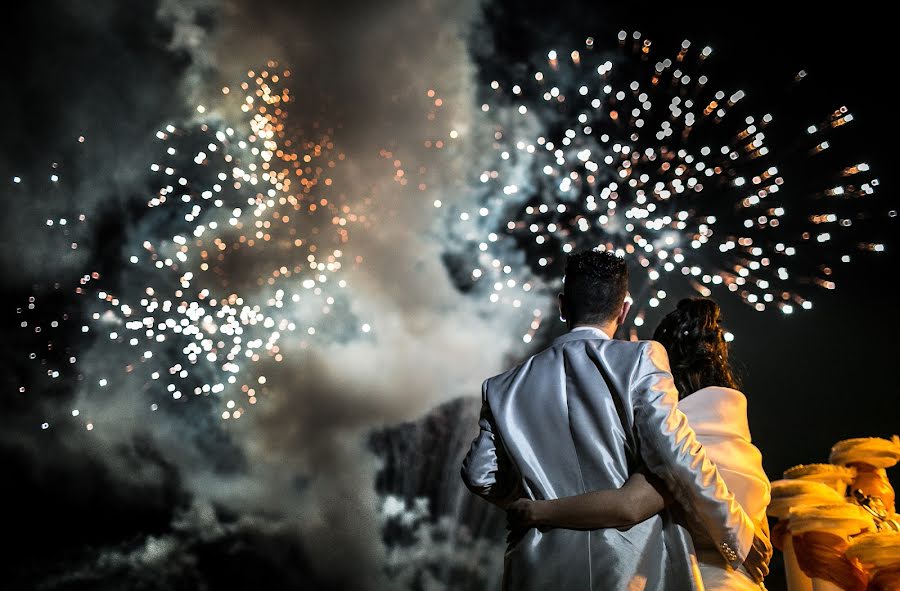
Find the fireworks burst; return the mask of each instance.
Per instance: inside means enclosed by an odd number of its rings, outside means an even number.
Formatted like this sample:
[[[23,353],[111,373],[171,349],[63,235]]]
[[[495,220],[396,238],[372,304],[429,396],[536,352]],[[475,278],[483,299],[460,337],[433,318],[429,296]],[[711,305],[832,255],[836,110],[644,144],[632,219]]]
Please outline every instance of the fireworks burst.
[[[477,258],[463,284],[487,283],[491,302],[521,307],[529,294],[559,290],[566,253],[587,248],[608,249],[627,256],[638,265],[632,270],[632,295],[637,304],[630,331],[634,339],[651,309],[659,306],[681,281],[703,297],[727,290],[758,311],[774,308],[785,314],[812,307],[809,286],[834,289],[833,264],[850,261],[855,251],[884,251],[884,245],[852,239],[837,241],[862,219],[878,184],[867,163],[851,160],[837,164],[837,170],[822,170],[822,161],[854,116],[842,105],[820,120],[791,131],[784,141],[772,141],[775,116],[747,105],[745,91],[718,89],[704,72],[713,50],[684,41],[672,57],[656,58],[653,44],[638,33],[620,33],[618,54],[597,51],[590,37],[582,50],[548,53],[546,62],[531,71],[528,78],[504,84],[494,80],[482,110],[494,119],[495,163],[479,174],[484,196],[477,211],[456,212],[464,228],[461,234],[477,247]],[[543,311],[536,308],[523,341],[530,342],[541,325]],[[801,85],[807,73],[800,71],[793,82]]]
[[[41,353],[32,352],[29,357],[43,365],[50,380],[70,376],[79,360],[73,346],[60,353],[52,337],[68,323],[84,319],[80,330],[87,339],[105,340],[103,375],[78,375],[87,385],[89,401],[91,390],[148,391],[150,409],[157,410],[163,399],[176,400],[211,395],[222,402],[222,419],[237,419],[267,391],[267,379],[260,360],[283,361],[281,341],[287,333],[296,333],[302,349],[314,338],[338,339],[372,330],[368,323],[357,322],[347,304],[345,269],[363,262],[360,256],[348,261],[344,251],[352,227],[369,225],[367,214],[354,210],[348,196],[335,189],[334,170],[346,156],[334,147],[332,128],[312,139],[288,135],[285,124],[288,104],[294,99],[284,84],[291,75],[272,62],[260,72],[249,71],[238,92],[223,87],[225,100],[239,98],[239,110],[248,117],[236,131],[198,105],[198,121],[182,127],[170,125],[159,131],[160,158],[150,166],[156,188],[139,217],[135,238],[123,241],[122,260],[114,261],[111,278],[95,271],[84,274],[73,291],[87,300],[78,315],[55,299],[44,306],[60,314],[47,323],[36,310],[36,296],[20,311],[22,328],[48,336]],[[90,431],[94,425],[87,413],[72,409]],[[68,219],[47,220],[50,229],[67,227]]]
[[[523,81],[493,82],[481,110],[493,121],[491,164],[478,174],[476,208],[452,211],[448,233],[475,251],[455,280],[463,288],[487,291],[491,302],[528,310],[532,316],[522,339],[531,343],[543,322],[548,295],[560,288],[565,252],[596,247],[629,255],[632,262],[633,339],[665,299],[688,289],[705,296],[726,290],[759,311],[775,308],[785,314],[812,307],[811,288],[834,289],[833,265],[850,261],[856,251],[883,252],[883,244],[860,240],[861,203],[869,203],[879,186],[867,163],[843,157],[833,146],[854,116],[841,106],[819,120],[778,135],[773,114],[748,107],[744,91],[715,88],[705,72],[712,51],[683,42],[672,57],[656,59],[650,42],[622,32],[618,56],[596,50],[590,38],[584,48],[564,55],[555,51]],[[335,176],[346,156],[334,145],[334,129],[315,123],[305,132],[286,125],[288,105],[296,100],[285,84],[291,75],[272,62],[233,88],[222,88],[222,108],[197,107],[197,119],[186,125],[168,125],[158,131],[159,156],[149,165],[154,184],[145,207],[136,217],[109,272],[88,271],[73,288],[81,302],[74,306],[61,295],[38,303],[36,295],[20,311],[22,328],[46,339],[30,355],[50,380],[81,379],[86,400],[105,391],[145,391],[150,409],[196,397],[212,397],[223,419],[238,419],[269,389],[265,366],[284,361],[286,337],[302,349],[317,341],[346,340],[375,329],[351,312],[347,272],[364,260],[348,254],[351,232],[372,226],[371,199],[344,193]],[[420,195],[438,181],[426,155],[414,154],[401,161],[398,149],[383,147],[380,152],[398,192],[409,184]],[[435,157],[462,139],[455,127],[437,119],[444,99],[428,88],[426,114],[436,131],[421,145]],[[47,220],[48,230],[67,232],[70,225],[86,222],[86,215],[74,211],[70,218]],[[79,367],[80,347],[101,352],[102,362]],[[66,344],[58,335],[74,323],[85,343]],[[90,413],[74,407],[71,413],[92,430]],[[230,126],[224,113],[240,112],[239,122]],[[793,82],[801,85],[807,74],[801,71]]]

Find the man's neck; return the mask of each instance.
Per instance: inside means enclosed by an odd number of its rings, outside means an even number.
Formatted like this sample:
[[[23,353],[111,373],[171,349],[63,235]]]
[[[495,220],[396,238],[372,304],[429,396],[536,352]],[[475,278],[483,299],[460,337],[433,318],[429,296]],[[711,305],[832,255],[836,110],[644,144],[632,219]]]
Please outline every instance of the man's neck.
[[[608,322],[610,323],[600,324],[579,323],[570,327],[570,330],[573,330],[577,328],[585,327],[599,329],[610,338],[614,338],[615,333],[618,329],[618,325],[614,322]]]

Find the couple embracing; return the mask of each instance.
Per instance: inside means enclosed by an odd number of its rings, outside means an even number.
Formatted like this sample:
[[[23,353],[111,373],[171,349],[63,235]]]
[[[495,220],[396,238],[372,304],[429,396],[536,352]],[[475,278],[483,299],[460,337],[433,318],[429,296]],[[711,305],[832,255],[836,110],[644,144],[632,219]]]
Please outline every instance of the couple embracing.
[[[705,299],[684,300],[659,324],[652,341],[631,342],[612,339],[629,311],[626,261],[609,252],[587,251],[568,256],[560,310],[570,330],[547,348],[510,370],[483,382],[480,430],[463,462],[462,477],[469,490],[506,510],[510,532],[504,561],[503,590],[736,590],[761,588],[772,553],[765,513],[770,490],[758,449],[751,443],[744,396],[736,389],[716,303]]]

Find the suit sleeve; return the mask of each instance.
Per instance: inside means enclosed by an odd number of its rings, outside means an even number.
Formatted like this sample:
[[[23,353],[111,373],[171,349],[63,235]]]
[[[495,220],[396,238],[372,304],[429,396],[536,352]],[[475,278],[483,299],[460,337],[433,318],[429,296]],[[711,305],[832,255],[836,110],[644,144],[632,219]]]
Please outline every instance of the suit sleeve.
[[[678,396],[669,367],[668,357],[663,346],[656,342],[650,341],[641,344],[641,354],[632,378],[631,392],[634,409],[634,422],[642,458],[650,470],[664,480],[677,500],[704,528],[728,563],[736,568],[742,564],[752,545],[755,529],[752,521],[728,489],[714,464],[710,461],[683,413],[677,408]]]
[[[479,432],[473,442],[462,464],[461,475],[466,486],[473,493],[493,503],[502,507],[519,496],[517,486],[518,478],[497,434],[496,425],[487,398],[487,380],[482,387],[482,404],[479,422]]]

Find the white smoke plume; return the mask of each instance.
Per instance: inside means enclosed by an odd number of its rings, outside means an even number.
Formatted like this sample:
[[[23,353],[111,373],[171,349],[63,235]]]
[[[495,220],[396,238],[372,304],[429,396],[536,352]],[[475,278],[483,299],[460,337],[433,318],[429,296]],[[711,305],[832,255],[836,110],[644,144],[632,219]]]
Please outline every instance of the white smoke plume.
[[[121,569],[151,569],[188,549],[213,521],[185,519],[199,506],[242,515],[242,530],[260,528],[294,536],[310,564],[310,576],[323,585],[369,589],[405,588],[408,572],[395,580],[385,568],[397,554],[384,546],[382,533],[384,502],[373,487],[380,464],[367,445],[371,430],[419,417],[441,403],[462,395],[478,395],[481,380],[500,371],[516,345],[506,312],[456,289],[440,257],[446,248],[445,208],[470,206],[469,175],[486,142],[474,97],[474,69],[467,46],[469,28],[478,14],[477,2],[405,0],[388,4],[363,2],[328,4],[284,2],[162,2],[156,16],[174,30],[168,49],[189,54],[193,63],[178,85],[190,110],[202,103],[224,121],[233,116],[219,99],[223,84],[246,77],[246,71],[274,59],[292,70],[289,124],[307,129],[320,123],[334,129],[333,140],[347,156],[335,180],[353,204],[366,208],[372,225],[354,231],[346,252],[362,262],[347,272],[350,317],[371,325],[371,331],[307,344],[299,337],[285,337],[280,344],[285,360],[266,368],[268,395],[238,422],[220,423],[217,409],[188,400],[183,414],[149,413],[149,393],[115,390],[99,397],[88,384],[72,405],[93,416],[92,452],[124,480],[142,483],[158,479],[158,465],[141,466],[133,441],[148,441],[175,470],[194,508],[180,514],[176,535],[148,538],[138,549],[114,549],[86,570],[92,573]],[[79,356],[84,368],[100,368],[111,362],[111,345],[100,343]],[[437,124],[445,139],[451,128],[458,139],[441,151],[423,149],[424,141],[434,136]],[[393,158],[418,177],[407,188],[397,183]],[[125,244],[138,244],[143,229],[139,224],[122,232]],[[426,117],[426,109],[438,97],[442,103],[439,123]],[[475,422],[457,427],[467,434],[475,430]],[[72,580],[84,581],[94,575],[75,573]],[[418,550],[432,546],[426,534]],[[461,487],[457,478],[445,486]]]

